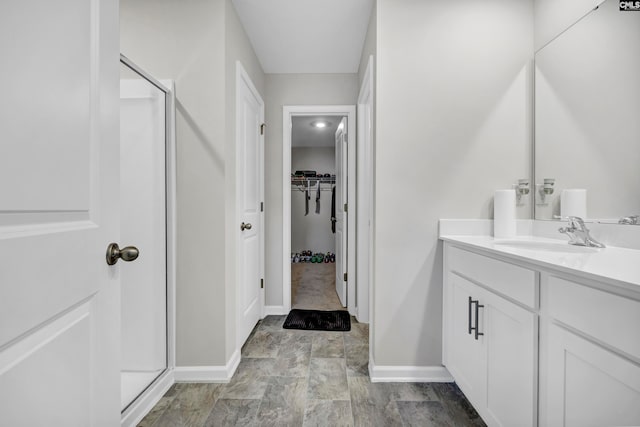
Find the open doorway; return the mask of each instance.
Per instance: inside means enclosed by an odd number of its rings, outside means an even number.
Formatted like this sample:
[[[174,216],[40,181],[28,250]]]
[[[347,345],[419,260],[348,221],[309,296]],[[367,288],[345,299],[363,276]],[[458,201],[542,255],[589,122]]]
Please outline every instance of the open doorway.
[[[349,210],[349,206],[355,207],[355,106],[310,106],[290,107],[284,106],[284,145],[283,250],[283,293],[285,310],[296,308],[324,310],[348,309],[353,316],[357,314],[355,278],[355,209]]]
[[[291,139],[291,304],[293,309],[337,310],[346,308],[347,303],[344,282],[339,276],[345,270],[343,246],[346,242],[344,236],[344,217],[337,206],[343,194],[344,171],[341,165],[341,150],[337,149],[337,142],[344,139],[343,132],[347,120],[345,116],[310,116],[292,116]]]

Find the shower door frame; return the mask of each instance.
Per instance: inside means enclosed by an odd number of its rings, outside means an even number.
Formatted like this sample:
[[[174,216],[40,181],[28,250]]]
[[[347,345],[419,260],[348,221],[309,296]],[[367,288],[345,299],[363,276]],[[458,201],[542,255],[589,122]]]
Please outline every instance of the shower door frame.
[[[168,81],[169,87],[156,79],[128,58],[121,54],[120,63],[124,65],[154,86],[165,94],[165,175],[166,265],[166,355],[167,365],[164,371],[131,403],[121,412],[121,426],[136,426],[168,390],[174,382],[175,356],[175,316],[176,252],[176,148],[175,125],[175,90],[173,81]]]

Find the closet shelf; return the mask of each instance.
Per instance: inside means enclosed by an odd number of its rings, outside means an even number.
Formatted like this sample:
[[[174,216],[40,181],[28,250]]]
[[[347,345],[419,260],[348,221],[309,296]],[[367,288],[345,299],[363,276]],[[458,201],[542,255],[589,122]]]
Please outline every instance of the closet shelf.
[[[319,186],[320,191],[331,191],[333,186],[335,183],[335,176],[329,177],[313,177],[291,176],[291,189],[301,191],[317,191]]]
[[[314,187],[315,188],[318,183],[323,184],[335,184],[335,176],[329,177],[320,176],[316,177],[292,176],[291,181],[292,188],[297,187],[295,188],[302,189]]]

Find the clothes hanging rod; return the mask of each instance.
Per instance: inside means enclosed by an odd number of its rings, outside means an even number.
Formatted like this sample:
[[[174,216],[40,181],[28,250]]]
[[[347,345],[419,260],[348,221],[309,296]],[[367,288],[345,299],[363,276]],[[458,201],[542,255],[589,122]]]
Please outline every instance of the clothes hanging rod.
[[[291,176],[291,183],[297,185],[306,185],[311,182],[314,186],[317,182],[324,183],[331,183],[331,184],[335,183],[335,177],[297,177]]]
[[[292,189],[296,189],[302,191],[317,191],[318,187],[320,187],[321,191],[329,191],[335,186],[335,182],[327,182],[321,183],[315,182],[317,183],[298,184],[300,183],[292,183],[291,186]]]
[[[305,187],[294,186],[296,187],[291,187],[291,191],[295,191],[293,190],[303,192],[307,191],[307,188]],[[321,187],[320,191],[324,192],[327,191],[332,191],[332,188]],[[311,187],[308,190],[308,191],[313,192],[317,191],[317,188]]]
[[[299,181],[293,182],[292,180],[291,184],[293,187],[293,185],[301,187],[305,187],[309,186],[310,187],[314,187],[318,184],[328,184],[333,185],[335,184],[335,180],[322,182],[323,181],[316,181],[308,180],[310,181],[298,182]]]

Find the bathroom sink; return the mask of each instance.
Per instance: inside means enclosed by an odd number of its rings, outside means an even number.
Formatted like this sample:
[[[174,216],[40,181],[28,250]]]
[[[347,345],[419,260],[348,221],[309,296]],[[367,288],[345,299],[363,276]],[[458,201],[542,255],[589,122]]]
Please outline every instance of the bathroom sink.
[[[501,246],[506,248],[510,248],[533,251],[561,253],[583,253],[585,254],[598,252],[599,248],[570,245],[568,243],[530,240],[498,240],[494,242],[494,246]]]

